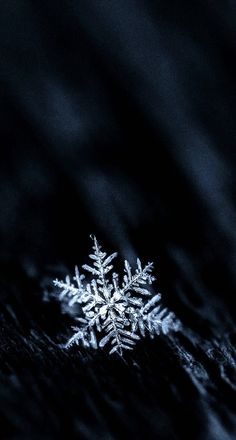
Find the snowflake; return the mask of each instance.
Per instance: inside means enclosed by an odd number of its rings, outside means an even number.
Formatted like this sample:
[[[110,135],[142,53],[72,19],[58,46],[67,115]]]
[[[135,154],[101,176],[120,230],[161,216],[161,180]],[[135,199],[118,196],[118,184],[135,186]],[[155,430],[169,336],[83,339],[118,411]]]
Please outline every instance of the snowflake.
[[[137,258],[137,266],[133,274],[130,264],[125,259],[123,280],[120,284],[118,273],[109,274],[113,268],[112,262],[117,256],[117,252],[107,256],[98,243],[96,237],[92,236],[93,244],[93,253],[89,255],[93,265],[83,265],[83,269],[90,273],[92,279],[85,284],[85,276],[79,273],[78,267],[75,268],[75,275],[72,281],[68,275],[64,281],[54,280],[54,284],[60,291],[59,300],[71,307],[78,305],[78,315],[76,319],[79,326],[73,327],[74,333],[65,346],[69,347],[74,344],[95,348],[109,346],[109,354],[116,352],[122,356],[124,350],[132,350],[139,339],[147,334],[152,338],[162,333],[166,334],[170,331],[177,331],[181,323],[176,319],[175,314],[160,305],[161,293],[153,295],[150,291],[150,287],[155,279],[152,275],[153,263],[142,266],[141,261]]]

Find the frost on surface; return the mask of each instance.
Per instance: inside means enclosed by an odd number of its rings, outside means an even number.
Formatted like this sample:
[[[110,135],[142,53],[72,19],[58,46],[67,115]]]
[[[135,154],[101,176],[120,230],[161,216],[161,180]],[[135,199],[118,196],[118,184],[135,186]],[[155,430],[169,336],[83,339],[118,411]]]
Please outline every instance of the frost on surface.
[[[108,256],[98,243],[96,237],[92,236],[93,244],[92,252],[89,256],[91,260],[91,265],[85,264],[83,268],[90,276],[87,282],[85,276],[79,273],[78,267],[75,268],[75,274],[72,280],[68,275],[64,281],[54,280],[54,285],[59,289],[59,300],[67,303],[70,308],[77,304],[80,311],[76,318],[77,326],[73,327],[74,333],[67,343],[66,347],[76,344],[94,348],[107,347],[110,354],[115,353],[122,355],[124,350],[132,350],[140,338],[149,335],[152,339],[155,335],[166,334],[170,331],[178,331],[180,324],[174,314],[161,306],[161,294],[151,294],[150,287],[155,279],[152,275],[153,263],[149,263],[143,266],[138,258],[136,267],[134,271],[125,259],[123,277],[120,282],[118,274],[112,271],[114,258],[118,256],[116,252]]]

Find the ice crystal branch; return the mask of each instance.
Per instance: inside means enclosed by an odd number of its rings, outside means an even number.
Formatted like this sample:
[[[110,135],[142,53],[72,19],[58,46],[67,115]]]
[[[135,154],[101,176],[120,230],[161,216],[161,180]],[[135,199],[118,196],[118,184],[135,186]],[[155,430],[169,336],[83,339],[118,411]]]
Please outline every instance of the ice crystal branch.
[[[153,262],[142,266],[141,261],[137,258],[137,268],[133,271],[128,261],[125,260],[123,280],[120,285],[118,274],[114,272],[110,275],[113,268],[113,261],[117,256],[117,252],[108,256],[102,249],[95,236],[91,236],[93,243],[92,252],[89,256],[91,263],[81,266],[85,271],[89,272],[91,276],[87,283],[85,283],[85,276],[80,274],[77,265],[72,282],[68,275],[64,281],[54,280],[54,285],[58,288],[60,301],[67,301],[69,308],[79,303],[81,312],[76,318],[78,325],[73,327],[74,333],[65,346],[69,347],[75,344],[95,348],[109,346],[109,354],[116,353],[122,355],[124,350],[132,350],[139,339],[147,334],[152,338],[162,333],[167,334],[170,330],[175,331],[179,329],[180,323],[172,312],[160,305],[161,293],[153,295],[150,288],[155,279],[152,275]]]

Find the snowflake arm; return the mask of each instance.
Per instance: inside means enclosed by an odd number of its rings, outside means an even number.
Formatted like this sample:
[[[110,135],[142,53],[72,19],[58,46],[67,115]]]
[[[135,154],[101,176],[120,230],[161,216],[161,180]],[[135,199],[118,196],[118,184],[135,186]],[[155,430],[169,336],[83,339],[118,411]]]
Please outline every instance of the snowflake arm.
[[[83,269],[89,272],[93,275],[97,277],[97,283],[101,285],[102,287],[106,286],[107,282],[106,280],[106,276],[111,269],[113,269],[113,265],[110,264],[112,261],[117,255],[117,253],[114,253],[107,257],[106,258],[107,254],[101,250],[101,246],[98,243],[96,237],[92,236],[91,237],[94,242],[93,249],[94,253],[89,255],[90,259],[94,260],[93,261],[93,266],[87,265],[88,264],[83,265]]]
[[[97,350],[98,346],[96,335],[93,329],[92,329],[88,327],[90,326],[86,325],[83,327],[72,327],[75,331],[74,335],[70,338],[65,347],[69,348],[73,345],[82,345],[87,348],[91,347]]]
[[[100,347],[104,347],[109,341],[113,347],[109,350],[109,354],[116,352],[122,356],[125,349],[132,350],[134,345],[136,345],[136,341],[140,339],[140,337],[134,333],[124,329],[125,326],[123,318],[115,316],[112,312],[108,317],[104,323],[104,328],[107,333],[101,340],[99,344]]]
[[[160,335],[161,333],[165,335],[167,335],[171,330],[173,331],[177,331],[179,330],[181,326],[180,322],[176,317],[174,313],[169,311],[167,308],[162,309],[161,306],[157,306],[153,311],[149,313],[147,317],[148,327],[149,333],[152,338],[156,335]]]
[[[149,296],[151,294],[147,288],[144,288],[144,285],[151,285],[155,279],[151,274],[153,267],[153,263],[149,263],[142,269],[141,261],[137,258],[137,267],[134,275],[132,275],[131,267],[128,261],[125,259],[125,267],[124,272],[125,272],[122,285],[123,293],[127,293],[130,289],[139,294]]]
[[[65,281],[61,281],[57,279],[53,281],[54,286],[55,286],[62,290],[62,291],[59,296],[59,300],[64,300],[67,296],[70,300],[69,301],[69,306],[71,306],[76,302],[80,302],[80,299],[84,292],[84,289],[82,281],[85,278],[84,275],[80,275],[79,272],[77,265],[75,268],[75,275],[72,279],[76,282],[76,286],[70,279],[70,275],[66,277]]]

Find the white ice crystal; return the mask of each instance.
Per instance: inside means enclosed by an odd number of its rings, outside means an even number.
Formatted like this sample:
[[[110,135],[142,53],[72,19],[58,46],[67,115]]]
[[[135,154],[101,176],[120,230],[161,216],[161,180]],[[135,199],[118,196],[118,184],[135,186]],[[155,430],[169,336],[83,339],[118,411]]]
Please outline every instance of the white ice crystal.
[[[120,284],[118,273],[109,274],[113,268],[112,262],[118,253],[114,253],[109,256],[103,251],[97,241],[96,237],[92,236],[93,244],[93,253],[89,255],[93,265],[84,264],[83,269],[90,273],[92,278],[86,284],[84,275],[80,275],[78,268],[75,268],[75,275],[72,281],[68,275],[65,281],[54,280],[54,285],[59,288],[59,300],[66,301],[70,308],[76,304],[80,306],[77,318],[78,325],[74,328],[74,334],[69,340],[65,347],[75,344],[95,348],[109,346],[109,354],[116,352],[122,356],[124,350],[132,350],[139,339],[147,334],[152,337],[161,333],[166,334],[170,331],[178,331],[180,324],[174,314],[160,305],[161,294],[152,294],[149,287],[155,279],[152,275],[153,262],[143,266],[137,258],[137,266],[133,273],[129,263],[125,259],[123,280]]]

